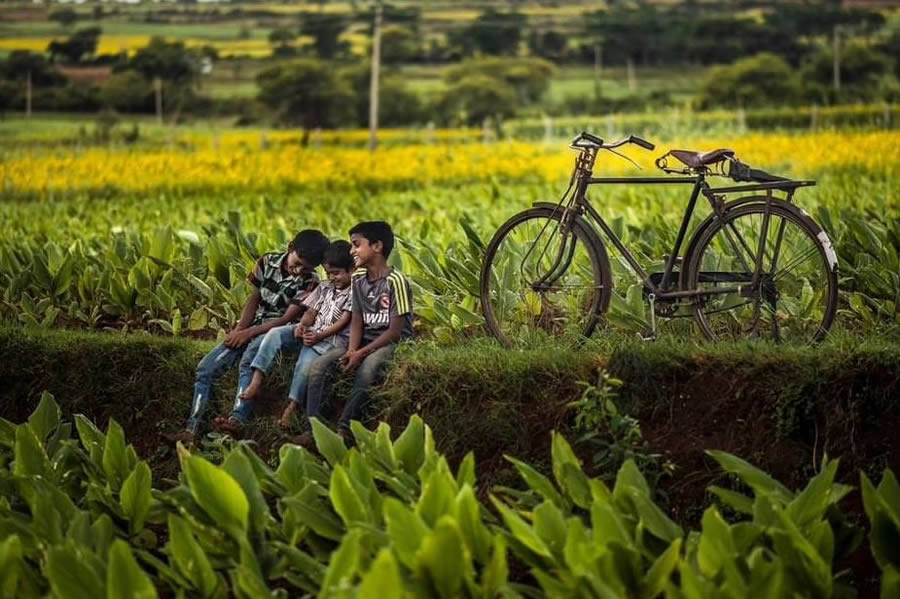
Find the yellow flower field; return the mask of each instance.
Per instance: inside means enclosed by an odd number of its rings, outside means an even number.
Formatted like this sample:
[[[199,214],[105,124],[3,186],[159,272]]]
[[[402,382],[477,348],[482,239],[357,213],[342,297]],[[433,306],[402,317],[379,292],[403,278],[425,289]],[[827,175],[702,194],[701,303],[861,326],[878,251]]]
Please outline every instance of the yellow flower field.
[[[571,170],[573,155],[562,143],[552,145],[518,142],[435,145],[417,144],[383,148],[372,154],[363,148],[303,148],[295,143],[276,143],[279,139],[290,140],[298,133],[272,134],[268,149],[260,149],[260,133],[223,134],[218,149],[212,148],[209,136],[197,136],[195,149],[101,149],[16,152],[0,163],[0,184],[5,191],[42,192],[111,187],[139,193],[156,189],[207,188],[241,186],[252,190],[281,185],[329,186],[350,184],[383,185],[483,180],[492,178],[556,182],[565,178]],[[855,166],[870,171],[894,171],[900,163],[900,132],[822,133],[799,135],[752,134],[740,137],[693,139],[672,146],[702,150],[731,146],[743,161],[800,177],[811,176],[824,169]],[[602,156],[595,173],[626,174],[637,172],[631,165],[611,155]],[[648,171],[654,172],[653,160],[665,151],[664,147],[649,153],[634,147],[627,152]]]

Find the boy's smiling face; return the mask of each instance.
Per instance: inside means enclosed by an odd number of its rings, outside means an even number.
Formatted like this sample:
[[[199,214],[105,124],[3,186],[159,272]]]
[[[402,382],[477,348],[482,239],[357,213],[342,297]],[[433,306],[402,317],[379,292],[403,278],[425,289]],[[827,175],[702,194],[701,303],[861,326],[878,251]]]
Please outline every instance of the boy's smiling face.
[[[285,269],[290,275],[295,277],[303,275],[307,275],[313,272],[314,266],[307,260],[293,250],[288,252],[284,265],[283,265]]]
[[[326,263],[323,266],[328,279],[336,289],[344,289],[350,285],[351,281],[351,271],[338,267],[336,267]]]
[[[355,264],[359,267],[365,267],[371,263],[373,257],[377,254],[381,253],[382,249],[380,240],[370,244],[368,239],[359,234],[352,234],[350,238],[351,242],[351,248],[350,253],[354,258]]]

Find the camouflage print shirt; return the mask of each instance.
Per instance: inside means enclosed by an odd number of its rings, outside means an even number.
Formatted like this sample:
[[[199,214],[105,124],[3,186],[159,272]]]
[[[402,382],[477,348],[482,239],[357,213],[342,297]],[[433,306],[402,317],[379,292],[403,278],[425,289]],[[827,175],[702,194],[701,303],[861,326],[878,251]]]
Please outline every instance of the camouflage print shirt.
[[[257,325],[265,321],[281,317],[291,303],[301,305],[306,296],[317,287],[319,279],[315,273],[295,277],[289,274],[283,267],[287,253],[265,253],[257,262],[254,268],[249,274],[247,279],[260,293],[260,301],[252,322],[251,327]]]

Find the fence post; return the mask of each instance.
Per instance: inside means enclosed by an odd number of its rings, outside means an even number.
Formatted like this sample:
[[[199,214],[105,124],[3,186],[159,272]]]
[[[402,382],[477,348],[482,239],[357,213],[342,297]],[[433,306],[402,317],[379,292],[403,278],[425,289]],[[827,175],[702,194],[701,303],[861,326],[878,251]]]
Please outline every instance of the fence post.
[[[426,142],[429,146],[434,143],[435,129],[435,123],[432,121],[428,121],[426,128]]]
[[[545,114],[543,115],[544,129],[544,140],[547,145],[552,144],[553,134],[553,118],[549,115]]]
[[[810,115],[810,131],[816,131],[818,124],[818,104],[813,104],[811,108]]]

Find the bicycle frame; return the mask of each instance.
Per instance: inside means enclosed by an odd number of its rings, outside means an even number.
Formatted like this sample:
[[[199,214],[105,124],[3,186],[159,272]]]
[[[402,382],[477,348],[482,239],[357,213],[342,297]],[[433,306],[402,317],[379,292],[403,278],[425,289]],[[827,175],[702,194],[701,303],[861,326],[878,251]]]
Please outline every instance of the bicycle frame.
[[[786,201],[790,201],[797,187],[815,185],[815,181],[796,181],[792,180],[713,188],[706,182],[706,174],[700,173],[688,176],[664,177],[592,177],[592,169],[597,150],[587,150],[576,160],[575,174],[577,181],[575,192],[565,209],[576,215],[587,213],[591,219],[604,233],[655,297],[661,300],[674,300],[689,297],[736,293],[743,295],[757,286],[760,280],[770,217],[769,209],[774,189],[787,193]],[[725,215],[724,196],[729,193],[766,191],[766,209],[763,220],[760,243],[756,251],[752,251],[736,230],[732,231],[750,255],[754,256],[753,275],[749,285],[740,285],[699,290],[671,290],[669,284],[700,193],[708,200],[715,218],[721,218]],[[693,185],[691,196],[683,217],[675,243],[666,261],[662,279],[656,284],[587,198],[587,187],[594,185],[689,185]],[[731,235],[726,228],[726,236],[738,256],[743,256]],[[783,222],[775,242],[776,260],[784,229]],[[555,265],[550,269],[550,273],[556,272],[564,251],[561,246]],[[548,277],[541,277],[544,284]],[[744,261],[744,265],[749,269],[750,265]]]

